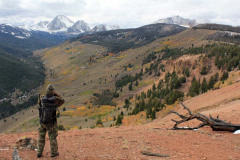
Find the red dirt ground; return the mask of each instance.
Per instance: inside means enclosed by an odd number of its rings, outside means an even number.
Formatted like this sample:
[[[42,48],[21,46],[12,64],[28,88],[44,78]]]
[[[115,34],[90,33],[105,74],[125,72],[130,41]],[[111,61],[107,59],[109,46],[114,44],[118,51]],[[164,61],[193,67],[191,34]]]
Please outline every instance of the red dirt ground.
[[[170,115],[155,120],[150,123],[144,125],[126,126],[107,128],[88,129],[65,131],[60,131],[58,136],[59,150],[60,155],[53,159],[66,160],[129,160],[138,159],[142,160],[153,159],[172,159],[177,160],[181,159],[190,160],[202,160],[206,159],[213,160],[240,160],[240,135],[234,135],[233,133],[223,132],[213,132],[208,126],[194,131],[179,131],[169,130],[174,124],[170,119],[179,119],[176,115],[170,114]],[[214,116],[219,115],[221,119],[235,123],[240,123],[240,83],[237,83],[230,86],[217,90],[211,91],[197,97],[192,98],[184,102],[191,110],[200,112],[207,115],[210,113]],[[0,134],[0,159],[5,160],[12,159],[13,147],[18,139],[22,138],[23,136],[37,139],[37,132],[28,132],[30,133],[8,134]],[[22,160],[29,160],[36,159],[36,151],[28,150],[21,151],[18,151],[19,155]],[[171,157],[166,158],[152,157],[143,155],[139,152],[144,150],[163,154],[167,154]],[[50,151],[49,140],[47,139],[45,148],[42,159],[45,160],[50,159]],[[194,121],[185,124],[186,126],[190,125],[194,125],[198,122]],[[177,110],[181,113],[186,113],[180,106]]]

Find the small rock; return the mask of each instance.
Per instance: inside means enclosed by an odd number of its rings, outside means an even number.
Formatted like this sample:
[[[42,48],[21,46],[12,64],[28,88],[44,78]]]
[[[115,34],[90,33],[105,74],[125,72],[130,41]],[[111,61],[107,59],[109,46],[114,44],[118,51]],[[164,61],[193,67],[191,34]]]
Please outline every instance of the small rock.
[[[22,139],[21,139],[16,142],[16,146],[14,146],[18,149],[28,149],[35,150],[37,147],[37,140],[32,138],[24,138]]]

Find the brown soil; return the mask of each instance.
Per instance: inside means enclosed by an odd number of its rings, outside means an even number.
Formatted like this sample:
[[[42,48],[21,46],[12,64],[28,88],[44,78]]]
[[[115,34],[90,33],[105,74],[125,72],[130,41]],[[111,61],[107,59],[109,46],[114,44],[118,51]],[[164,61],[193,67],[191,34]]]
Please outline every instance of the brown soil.
[[[180,131],[168,130],[175,124],[170,120],[179,118],[175,115],[171,114],[162,118],[157,119],[145,125],[125,126],[110,128],[102,128],[64,131],[60,131],[58,138],[60,156],[54,159],[65,160],[72,160],[76,159],[87,160],[93,160],[97,159],[104,160],[122,159],[126,160],[139,159],[145,160],[146,159],[187,159],[191,160],[208,159],[215,160],[240,159],[240,135],[236,135],[226,132],[213,132],[208,126],[194,131]],[[212,91],[194,98],[189,99],[184,102],[191,110],[200,112],[207,115],[210,113],[214,116],[219,115],[221,119],[227,120],[233,123],[239,123],[240,119],[239,113],[240,109],[240,91],[239,93],[240,83],[237,83],[230,86],[217,90]],[[37,139],[37,132],[27,132],[29,133],[9,134],[0,134],[0,159],[12,159],[13,147],[19,139],[25,136]],[[19,150],[18,153],[23,160],[28,160],[36,159],[36,151],[28,150]],[[151,157],[140,154],[142,150],[158,153],[171,155],[169,158]],[[46,145],[42,159],[50,159],[50,151],[49,140],[47,137]],[[186,123],[185,126],[196,125],[197,121]],[[181,113],[186,113],[180,106],[176,110]]]

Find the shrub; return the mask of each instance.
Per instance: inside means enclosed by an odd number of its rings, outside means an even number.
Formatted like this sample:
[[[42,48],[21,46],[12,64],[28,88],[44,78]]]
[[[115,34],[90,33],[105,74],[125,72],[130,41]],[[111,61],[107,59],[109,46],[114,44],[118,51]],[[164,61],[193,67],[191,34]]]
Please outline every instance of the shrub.
[[[97,126],[101,125],[102,127],[103,125],[103,123],[101,119],[99,118],[96,123]]]
[[[59,125],[58,126],[58,130],[65,130],[64,126],[61,124]]]
[[[206,75],[208,71],[207,67],[205,66],[203,66],[200,72],[201,75]]]
[[[179,78],[179,80],[181,83],[185,83],[186,82],[186,78],[187,77],[183,76]]]

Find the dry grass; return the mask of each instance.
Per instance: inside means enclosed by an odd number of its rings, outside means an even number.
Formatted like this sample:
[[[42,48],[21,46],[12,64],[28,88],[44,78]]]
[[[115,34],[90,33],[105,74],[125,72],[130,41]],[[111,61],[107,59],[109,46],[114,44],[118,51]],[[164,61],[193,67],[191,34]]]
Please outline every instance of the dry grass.
[[[125,125],[139,124],[143,124],[148,122],[151,120],[147,119],[146,114],[146,113],[147,112],[143,111],[137,114],[138,115],[125,116],[123,120],[122,119],[122,124]]]
[[[94,118],[103,117],[111,113],[115,108],[115,106],[104,105],[100,107],[98,107],[100,108],[96,107],[89,108],[85,106],[80,106],[76,107],[76,110],[75,110],[66,111],[60,114],[63,116],[72,116],[70,117],[76,116],[80,116]]]

